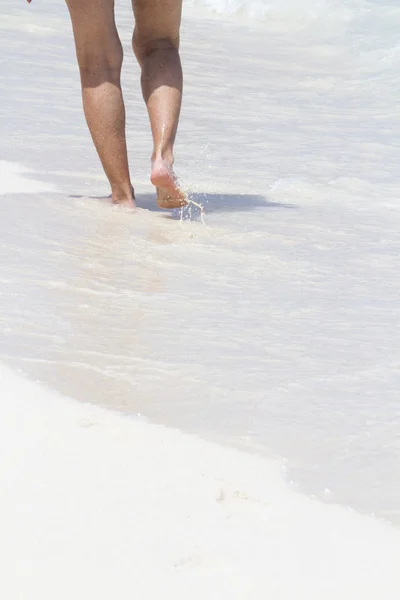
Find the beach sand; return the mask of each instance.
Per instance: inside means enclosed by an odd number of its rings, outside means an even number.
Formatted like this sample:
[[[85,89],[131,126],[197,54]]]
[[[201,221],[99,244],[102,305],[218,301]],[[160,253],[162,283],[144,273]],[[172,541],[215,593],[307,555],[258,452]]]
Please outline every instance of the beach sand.
[[[0,386],[8,401],[0,403],[0,431],[2,450],[0,455],[1,523],[0,551],[2,570],[0,593],[7,600],[69,598],[127,599],[136,596],[147,600],[162,597],[181,599],[308,599],[340,600],[369,599],[398,599],[400,591],[400,533],[374,520],[339,507],[325,505],[289,490],[280,475],[277,463],[211,443],[165,428],[142,423],[55,395],[25,381],[1,367]]]

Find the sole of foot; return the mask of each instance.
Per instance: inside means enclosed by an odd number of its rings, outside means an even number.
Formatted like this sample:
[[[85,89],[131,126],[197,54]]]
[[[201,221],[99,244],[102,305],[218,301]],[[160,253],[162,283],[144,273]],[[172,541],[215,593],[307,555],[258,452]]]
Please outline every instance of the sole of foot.
[[[162,162],[155,162],[152,167],[151,180],[152,184],[157,188],[157,205],[163,209],[169,209],[180,208],[188,204],[185,193],[180,188],[173,170],[169,166]]]

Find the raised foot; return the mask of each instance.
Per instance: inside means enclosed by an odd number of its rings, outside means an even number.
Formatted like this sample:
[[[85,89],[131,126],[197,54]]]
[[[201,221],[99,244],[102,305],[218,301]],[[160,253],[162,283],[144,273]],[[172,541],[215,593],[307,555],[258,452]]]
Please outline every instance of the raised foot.
[[[186,195],[180,188],[173,170],[172,168],[162,161],[155,161],[152,166],[151,181],[157,190],[157,203],[160,208],[167,209],[179,208],[187,205]]]

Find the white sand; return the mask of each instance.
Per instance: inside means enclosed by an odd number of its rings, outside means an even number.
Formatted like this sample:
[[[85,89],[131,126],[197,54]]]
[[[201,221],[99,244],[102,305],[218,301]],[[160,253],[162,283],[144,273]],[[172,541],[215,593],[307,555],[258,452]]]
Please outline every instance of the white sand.
[[[0,597],[8,600],[99,599],[119,598],[232,599],[398,599],[400,592],[400,533],[376,521],[341,508],[323,505],[289,490],[280,477],[276,463],[220,447],[177,432],[138,422],[57,396],[23,380],[1,366],[0,377],[1,400],[0,409],[1,568]]]

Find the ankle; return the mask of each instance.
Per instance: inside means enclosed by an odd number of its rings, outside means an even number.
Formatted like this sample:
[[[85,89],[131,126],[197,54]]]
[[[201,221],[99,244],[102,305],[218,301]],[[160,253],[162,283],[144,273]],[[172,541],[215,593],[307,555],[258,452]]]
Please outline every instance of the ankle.
[[[118,203],[132,202],[134,198],[133,188],[130,182],[127,184],[111,184],[112,198],[113,202]]]
[[[154,151],[151,158],[152,164],[157,163],[163,163],[169,166],[170,167],[172,167],[174,162],[174,158],[172,150],[172,148],[167,148],[169,149],[159,149],[156,151]]]

